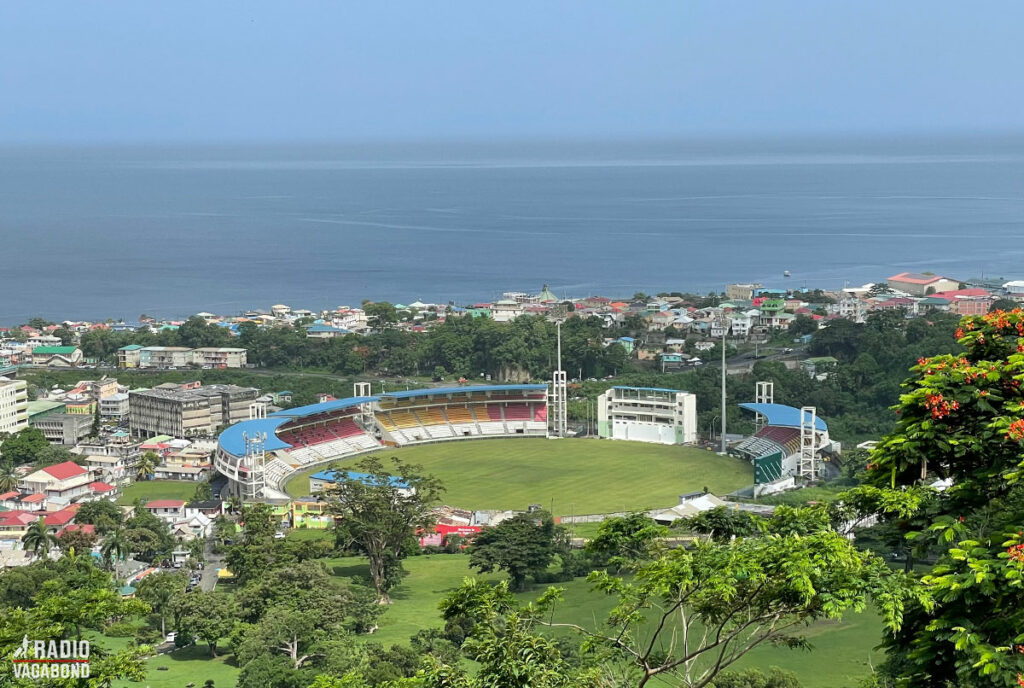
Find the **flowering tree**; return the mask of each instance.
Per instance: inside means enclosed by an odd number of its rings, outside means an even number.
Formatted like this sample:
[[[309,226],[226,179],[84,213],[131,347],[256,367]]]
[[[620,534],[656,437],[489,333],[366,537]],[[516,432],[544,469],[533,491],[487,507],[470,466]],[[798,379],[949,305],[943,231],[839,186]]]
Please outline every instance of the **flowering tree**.
[[[879,486],[894,487],[949,478],[953,485],[932,499],[925,524],[907,537],[937,553],[936,565],[922,579],[936,603],[931,613],[921,609],[909,611],[900,634],[888,642],[889,658],[886,671],[898,686],[1024,686],[1024,488],[1021,484],[1024,434],[1024,313],[1019,309],[963,318],[957,336],[964,354],[919,359],[896,411],[900,416],[894,431],[884,439],[870,457],[869,480]]]

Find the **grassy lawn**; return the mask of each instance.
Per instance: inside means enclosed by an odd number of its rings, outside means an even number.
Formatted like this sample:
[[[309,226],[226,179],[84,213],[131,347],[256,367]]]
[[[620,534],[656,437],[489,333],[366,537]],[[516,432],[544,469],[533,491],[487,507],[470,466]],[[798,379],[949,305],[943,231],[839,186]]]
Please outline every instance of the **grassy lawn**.
[[[881,623],[873,612],[861,614],[850,614],[840,622],[818,622],[807,627],[803,633],[815,647],[811,652],[766,646],[754,650],[736,664],[734,668],[767,668],[774,666],[796,672],[803,688],[855,688],[858,678],[867,674],[869,657],[876,665],[882,656],[872,649],[881,639]],[[362,639],[387,645],[408,643],[408,638],[420,628],[443,627],[438,606],[442,598],[469,576],[491,581],[502,580],[503,574],[479,575],[469,569],[468,556],[435,554],[407,558],[405,564],[408,574],[392,594],[394,604],[381,616],[379,631]],[[217,686],[234,686],[239,672],[229,657],[209,658],[206,644],[200,643],[168,655],[162,655],[149,660],[147,677],[142,683],[118,682],[118,688],[144,685],[153,688],[179,688],[193,681],[199,687],[208,678],[213,678]],[[564,600],[556,609],[555,620],[594,628],[599,625],[612,605],[612,599],[590,591],[590,586],[583,578],[558,585],[565,589]],[[351,557],[325,560],[329,568],[338,577],[359,577],[368,574],[365,558]],[[518,597],[525,602],[536,598],[546,587],[538,585]],[[118,644],[104,637],[107,647]],[[168,667],[165,672],[156,667]]]
[[[440,478],[448,490],[443,500],[448,504],[471,509],[524,509],[531,503],[539,504],[559,515],[598,513],[676,505],[679,494],[707,487],[718,495],[751,484],[752,468],[748,463],[695,448],[604,440],[523,438],[449,442],[377,452],[378,457],[395,456],[405,461],[422,465],[426,471]],[[298,473],[286,486],[290,495],[299,496],[309,494],[308,476],[321,468]],[[355,462],[338,461],[338,466]]]
[[[213,679],[217,688],[228,688],[236,686],[239,670],[233,663],[233,657],[222,655],[211,659],[206,644],[201,642],[195,645],[164,655],[154,657],[147,661],[147,674],[142,682],[119,681],[114,684],[118,688],[145,686],[149,688],[182,688],[191,682],[200,687],[208,679]],[[225,641],[221,641],[218,652],[226,652]],[[167,667],[159,671],[158,667]]]
[[[287,533],[287,539],[295,541],[326,540],[334,542],[334,534],[333,530],[323,529],[294,529]]]
[[[153,480],[155,481],[138,481],[122,489],[122,493],[116,503],[123,505],[131,505],[140,497],[148,500],[157,499],[179,499],[187,501],[192,497],[199,482],[185,481]]]

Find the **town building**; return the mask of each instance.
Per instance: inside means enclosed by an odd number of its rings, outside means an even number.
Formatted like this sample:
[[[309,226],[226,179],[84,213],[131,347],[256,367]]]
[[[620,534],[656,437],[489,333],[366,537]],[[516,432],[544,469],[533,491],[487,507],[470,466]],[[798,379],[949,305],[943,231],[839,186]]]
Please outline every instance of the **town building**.
[[[904,272],[888,278],[887,282],[890,287],[907,293],[913,296],[927,296],[936,292],[955,290],[959,289],[959,281],[936,275]]]
[[[126,418],[129,414],[130,406],[128,393],[118,392],[100,399],[100,413],[101,417],[113,420],[118,422]]]
[[[76,367],[83,361],[83,354],[81,350],[74,346],[38,346],[32,348],[31,361],[32,365],[36,366],[57,367]]]
[[[0,433],[15,433],[29,426],[27,383],[23,380],[12,379],[5,377],[0,377]]]
[[[141,345],[133,344],[122,347],[118,349],[118,368],[137,368],[141,367],[141,351],[143,348]]]
[[[192,364],[200,367],[221,368],[244,368],[247,363],[247,350],[243,348],[219,347],[204,347],[192,350]]]
[[[688,392],[671,389],[615,386],[599,396],[597,406],[599,436],[603,438],[638,441],[663,444],[689,444],[697,441],[696,412],[696,396]]]
[[[22,478],[19,482],[19,486],[23,491],[34,494],[41,494],[48,498],[56,497],[71,502],[80,501],[82,497],[92,499],[92,492],[88,485],[94,482],[92,471],[70,461],[60,463],[46,467],[33,472]]]
[[[64,412],[47,414],[37,417],[33,417],[30,424],[41,431],[47,440],[52,444],[72,446],[77,444],[89,436],[91,432],[93,417],[86,414],[71,414]]]
[[[162,386],[149,390],[134,390],[129,393],[129,424],[131,435],[137,438],[146,438],[161,435],[182,438],[212,436],[218,427],[232,424],[250,418],[250,408],[259,395],[258,389],[229,385],[213,385],[184,388],[174,385]]]
[[[174,522],[184,518],[185,514],[185,502],[182,500],[170,499],[151,500],[143,506],[145,509],[152,514],[167,521]]]

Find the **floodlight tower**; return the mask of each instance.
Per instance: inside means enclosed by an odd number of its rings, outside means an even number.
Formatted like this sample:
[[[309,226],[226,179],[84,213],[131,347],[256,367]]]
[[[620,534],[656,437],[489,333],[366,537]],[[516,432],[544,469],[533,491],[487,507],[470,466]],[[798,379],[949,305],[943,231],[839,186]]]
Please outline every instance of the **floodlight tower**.
[[[798,460],[798,475],[812,481],[818,479],[818,460],[816,426],[816,407],[805,406],[800,409],[800,452]]]
[[[562,366],[561,345],[561,325],[565,317],[565,312],[559,307],[557,310],[553,309],[553,314],[556,319],[557,339],[557,367],[553,374],[551,392],[549,398],[549,437],[565,437],[567,433],[567,376]]]
[[[265,486],[265,451],[266,433],[256,433],[251,436],[244,431],[242,435],[245,448],[245,453],[239,463],[238,471],[240,479],[243,471],[249,474],[245,478],[238,481],[242,488],[242,499],[255,499],[263,493]]]
[[[756,381],[755,403],[760,404],[769,404],[773,403],[774,391],[774,383],[771,381]],[[760,430],[764,427],[766,419],[762,414],[757,413],[755,419],[755,432]]]
[[[359,398],[372,397],[372,386],[370,382],[355,382],[353,385],[353,396]],[[372,402],[367,402],[359,405],[359,418],[362,423],[372,423],[374,419],[374,410]]]
[[[727,370],[726,357],[726,336],[729,326],[729,322],[723,318],[720,322],[722,336],[721,385],[721,407],[720,411],[721,419],[720,446],[720,453],[723,455],[727,453],[727,441],[726,437],[727,421],[727,404],[726,381]]]

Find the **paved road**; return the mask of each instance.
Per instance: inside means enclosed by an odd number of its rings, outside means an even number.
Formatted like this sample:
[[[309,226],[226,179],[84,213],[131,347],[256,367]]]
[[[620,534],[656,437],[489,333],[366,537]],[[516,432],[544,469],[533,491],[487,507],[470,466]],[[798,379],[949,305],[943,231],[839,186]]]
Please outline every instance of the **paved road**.
[[[217,574],[217,569],[223,566],[223,556],[218,554],[213,554],[213,538],[208,538],[205,543],[204,556],[206,562],[204,568],[201,573],[200,588],[205,591],[212,591],[216,585],[218,579]]]

